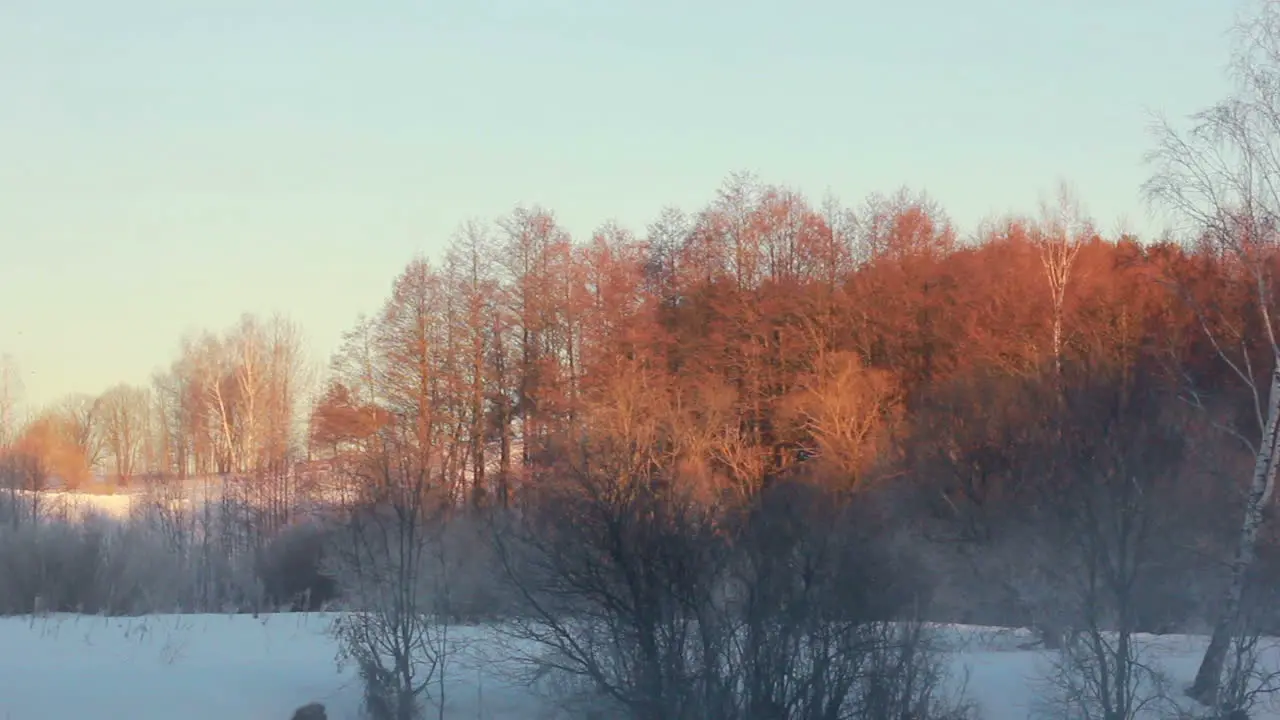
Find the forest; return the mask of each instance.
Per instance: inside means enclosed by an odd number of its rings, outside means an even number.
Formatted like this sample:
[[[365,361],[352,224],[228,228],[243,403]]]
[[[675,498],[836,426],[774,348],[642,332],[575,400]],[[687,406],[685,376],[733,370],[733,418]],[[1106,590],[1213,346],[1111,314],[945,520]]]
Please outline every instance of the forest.
[[[702,209],[665,209],[642,231],[607,222],[587,237],[570,237],[550,209],[534,205],[462,225],[439,256],[411,258],[391,283],[382,309],[354,324],[318,374],[293,321],[247,315],[233,328],[183,339],[171,364],[147,387],[118,386],[98,397],[75,396],[22,418],[0,382],[0,613],[352,609],[333,629],[369,684],[369,706],[404,719],[447,663],[444,637],[450,623],[493,621],[546,651],[537,666],[560,673],[563,695],[603,697],[636,718],[959,717],[936,696],[924,622],[1034,628],[1042,647],[1061,653],[1057,685],[1086,717],[1133,718],[1146,700],[1139,633],[1200,633],[1214,638],[1191,693],[1212,706],[1236,710],[1264,688],[1248,658],[1257,637],[1280,634],[1280,536],[1271,520],[1280,378],[1275,317],[1280,251],[1276,101],[1273,78],[1280,65],[1275,18],[1267,16],[1238,60],[1247,70],[1235,95],[1194,118],[1190,130],[1157,127],[1146,198],[1183,222],[1166,237],[1111,236],[1095,226],[1065,183],[1035,211],[958,229],[928,194],[903,189],[849,206],[832,197],[819,201],[745,173],[730,175]],[[57,518],[66,490],[123,493],[143,499],[122,526]]]

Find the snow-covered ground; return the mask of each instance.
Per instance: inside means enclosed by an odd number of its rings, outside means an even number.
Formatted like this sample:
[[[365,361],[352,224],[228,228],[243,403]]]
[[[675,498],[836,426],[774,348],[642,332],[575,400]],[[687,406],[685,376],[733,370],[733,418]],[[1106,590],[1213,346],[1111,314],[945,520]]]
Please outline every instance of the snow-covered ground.
[[[144,501],[142,495],[136,492],[101,493],[54,490],[40,492],[35,502],[42,516],[78,521],[91,514],[116,519],[127,519],[135,506]],[[10,491],[6,489],[1,491],[6,496],[13,492],[28,508],[32,504],[33,493],[25,490]]]
[[[0,619],[0,720],[52,720],[89,718],[223,720],[287,720],[296,707],[315,700],[325,704],[333,720],[357,719],[361,691],[352,668],[337,668],[333,642],[324,634],[332,615],[281,615],[260,616],[162,615],[139,618],[63,616]],[[975,628],[948,629],[960,645],[952,660],[957,671],[968,673],[968,695],[979,704],[977,717],[992,720],[1023,720],[1034,715],[1038,685],[1047,657],[1044,653],[1017,649],[1026,636]],[[460,720],[520,720],[553,717],[540,706],[538,696],[517,683],[509,667],[483,656],[496,648],[491,631],[480,628],[458,629],[472,649],[457,658],[447,680],[445,717]],[[1180,636],[1150,637],[1174,683],[1183,684],[1193,676],[1202,639]],[[1255,718],[1275,716],[1256,712]]]
[[[142,487],[111,491],[87,491],[47,490],[36,493],[26,490],[0,490],[5,496],[12,492],[29,508],[34,501],[44,517],[78,521],[92,515],[124,521],[141,510],[147,510],[160,503],[190,511],[199,511],[207,502],[216,502],[222,495],[224,486],[222,481],[215,477],[190,478],[182,483],[174,482],[152,494]],[[344,499],[338,490],[311,492],[311,500],[338,502]]]

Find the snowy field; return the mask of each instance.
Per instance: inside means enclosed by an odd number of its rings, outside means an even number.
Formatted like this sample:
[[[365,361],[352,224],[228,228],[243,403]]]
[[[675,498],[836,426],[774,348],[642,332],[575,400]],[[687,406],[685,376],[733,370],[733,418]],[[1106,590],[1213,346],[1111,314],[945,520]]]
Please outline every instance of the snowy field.
[[[146,499],[139,493],[134,492],[108,493],[99,493],[56,491],[43,491],[38,494],[38,506],[42,516],[75,521],[81,520],[90,515],[96,515],[118,520],[127,519],[135,507],[143,507]],[[33,493],[25,490],[3,490],[4,500],[12,492],[30,507]]]
[[[137,720],[288,720],[294,708],[311,701],[324,702],[333,720],[356,720],[361,691],[352,669],[336,667],[334,644],[324,633],[332,617],[316,613],[260,616],[160,615],[141,618],[108,618],[72,615],[0,619],[0,720],[53,720],[95,717]],[[1027,637],[1021,633],[973,628],[948,628],[957,645],[951,661],[958,672],[968,674],[968,696],[978,704],[977,717],[993,720],[1023,720],[1036,715],[1038,687],[1048,654],[1018,649]],[[470,647],[455,660],[447,681],[444,717],[459,720],[522,720],[554,717],[537,695],[516,682],[512,667],[484,656],[497,650],[492,631],[470,627],[458,631]],[[1173,683],[1184,684],[1193,676],[1202,639],[1179,636],[1149,637]],[[1253,717],[1278,717],[1260,712]]]
[[[21,499],[26,506],[30,507],[35,497],[41,516],[72,521],[80,521],[91,515],[117,520],[126,520],[140,511],[148,510],[162,503],[174,508],[199,511],[207,502],[218,500],[222,492],[222,481],[216,478],[192,478],[181,484],[174,482],[157,495],[149,495],[145,487],[108,492],[49,490],[36,493],[26,490],[0,490],[0,499],[5,499],[11,493]],[[344,499],[339,491],[312,493],[312,499],[327,499],[336,503]]]

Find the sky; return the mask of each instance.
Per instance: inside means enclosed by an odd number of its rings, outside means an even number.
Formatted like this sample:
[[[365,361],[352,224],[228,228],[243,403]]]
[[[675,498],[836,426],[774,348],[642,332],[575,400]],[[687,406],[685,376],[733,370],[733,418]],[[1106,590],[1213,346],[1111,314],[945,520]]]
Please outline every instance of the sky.
[[[964,231],[994,213],[1030,212],[1065,179],[1103,230],[1154,228],[1139,193],[1154,113],[1180,118],[1222,97],[1235,0],[450,0],[3,0],[0,4],[0,350],[20,366],[28,406],[37,407],[73,392],[97,393],[118,382],[143,383],[175,357],[184,332],[229,327],[243,312],[287,314],[303,327],[314,359],[322,363],[359,313],[376,311],[395,276],[417,252],[435,258],[462,221],[496,218],[520,204],[548,206],[579,237],[610,219],[640,232],[666,206],[700,209],[730,173],[744,170],[820,199],[829,191],[849,204],[904,186],[930,193]]]

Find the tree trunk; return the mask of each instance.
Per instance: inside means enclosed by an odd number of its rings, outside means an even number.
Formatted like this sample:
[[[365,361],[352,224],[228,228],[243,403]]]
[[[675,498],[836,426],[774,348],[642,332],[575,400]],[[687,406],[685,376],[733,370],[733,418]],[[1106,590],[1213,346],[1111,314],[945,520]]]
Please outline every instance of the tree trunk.
[[[1216,705],[1218,691],[1231,640],[1237,628],[1239,610],[1248,572],[1255,559],[1257,542],[1264,519],[1265,509],[1273,490],[1277,467],[1275,460],[1280,404],[1280,358],[1274,364],[1268,399],[1267,423],[1258,450],[1237,546],[1230,568],[1229,582],[1211,638],[1193,684],[1187,693],[1193,698],[1205,705]]]

